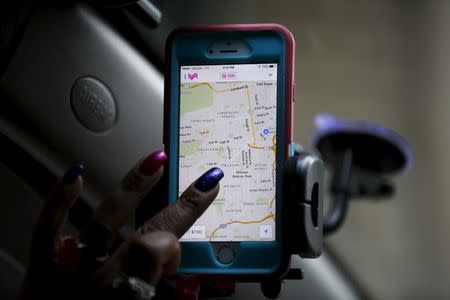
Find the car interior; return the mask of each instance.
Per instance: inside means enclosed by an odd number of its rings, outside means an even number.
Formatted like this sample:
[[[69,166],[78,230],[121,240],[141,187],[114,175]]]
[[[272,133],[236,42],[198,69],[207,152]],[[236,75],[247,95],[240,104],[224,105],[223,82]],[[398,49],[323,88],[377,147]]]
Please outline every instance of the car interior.
[[[396,132],[408,142],[407,168],[389,173],[388,193],[374,195],[360,189],[349,203],[348,212],[342,224],[324,237],[324,249],[320,258],[310,259],[292,256],[291,268],[302,269],[302,279],[284,279],[279,299],[354,300],[359,299],[449,299],[450,288],[446,281],[450,276],[450,241],[448,234],[450,203],[447,199],[449,171],[447,157],[450,147],[448,136],[450,104],[447,80],[449,61],[449,3],[434,1],[352,1],[305,0],[293,1],[118,0],[51,1],[23,0],[0,3],[0,188],[1,194],[0,299],[16,299],[25,272],[33,223],[42,202],[51,187],[74,162],[81,162],[88,167],[83,175],[84,190],[72,210],[64,231],[74,234],[93,210],[139,159],[152,151],[163,148],[163,130],[165,43],[170,31],[183,25],[237,23],[279,23],[290,29],[296,40],[294,139],[301,149],[320,155],[317,137],[318,115],[325,113],[340,119],[361,121],[379,124]],[[80,80],[96,81],[100,93],[106,93],[111,107],[101,123],[83,116],[83,107],[78,108],[71,104],[71,94]],[[258,282],[238,282],[231,299],[265,298]],[[333,175],[337,167],[322,153],[325,163],[325,211],[330,211],[333,205],[331,200]],[[120,232],[124,236],[134,231],[134,219]]]

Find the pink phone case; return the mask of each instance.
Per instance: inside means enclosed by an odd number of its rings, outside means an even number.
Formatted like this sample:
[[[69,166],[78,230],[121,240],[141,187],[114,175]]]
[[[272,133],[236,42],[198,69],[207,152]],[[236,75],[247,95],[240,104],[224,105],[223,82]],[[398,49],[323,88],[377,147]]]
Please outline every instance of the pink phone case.
[[[170,75],[171,65],[172,41],[179,33],[186,32],[212,32],[235,31],[273,31],[277,32],[284,38],[285,44],[285,116],[285,126],[286,132],[284,144],[285,145],[283,156],[288,159],[290,153],[289,149],[293,139],[293,115],[294,93],[295,84],[294,82],[295,54],[295,41],[291,32],[284,26],[277,24],[225,24],[221,25],[202,25],[182,27],[175,30],[169,35],[166,43],[165,64],[164,127],[163,141],[165,146],[168,146],[170,119],[170,110],[171,88]],[[270,278],[281,278],[289,269],[291,253],[285,253],[283,260],[278,271],[270,276]],[[232,275],[232,280],[243,281],[259,281],[268,279],[268,275],[255,275],[244,274],[240,275]],[[230,275],[200,275],[195,277],[200,281],[207,279],[219,279],[230,280]]]

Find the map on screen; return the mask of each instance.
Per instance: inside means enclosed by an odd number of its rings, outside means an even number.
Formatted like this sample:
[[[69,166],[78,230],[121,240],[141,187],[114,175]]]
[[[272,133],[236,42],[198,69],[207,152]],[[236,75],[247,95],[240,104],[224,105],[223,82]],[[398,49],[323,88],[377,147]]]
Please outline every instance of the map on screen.
[[[220,191],[214,202],[181,239],[181,241],[275,241],[276,144],[277,64],[240,64],[231,65],[181,66],[180,74],[179,170],[178,189],[179,195],[195,180],[211,167],[221,167],[225,175],[220,184]]]

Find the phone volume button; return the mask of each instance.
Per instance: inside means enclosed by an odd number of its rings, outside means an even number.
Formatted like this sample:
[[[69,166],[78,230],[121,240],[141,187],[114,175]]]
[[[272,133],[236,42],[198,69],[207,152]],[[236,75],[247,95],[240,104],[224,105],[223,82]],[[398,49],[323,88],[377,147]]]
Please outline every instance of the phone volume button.
[[[292,102],[295,103],[295,93],[296,85],[297,84],[293,83],[292,88]]]

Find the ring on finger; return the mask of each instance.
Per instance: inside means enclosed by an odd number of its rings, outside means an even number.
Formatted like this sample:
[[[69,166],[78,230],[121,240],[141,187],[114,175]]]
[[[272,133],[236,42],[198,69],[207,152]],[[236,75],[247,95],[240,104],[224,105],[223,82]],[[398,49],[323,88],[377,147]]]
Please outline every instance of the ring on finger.
[[[143,280],[137,277],[131,276],[125,275],[127,274],[122,273],[113,280],[112,285],[113,289],[121,289],[124,285],[130,289],[133,294],[135,299],[140,300],[151,300],[155,295],[155,287]]]
[[[152,299],[155,295],[155,288],[154,286],[139,278],[131,276],[130,275],[127,279],[127,283],[129,287],[133,290],[135,294],[137,299],[142,300],[148,300]]]

